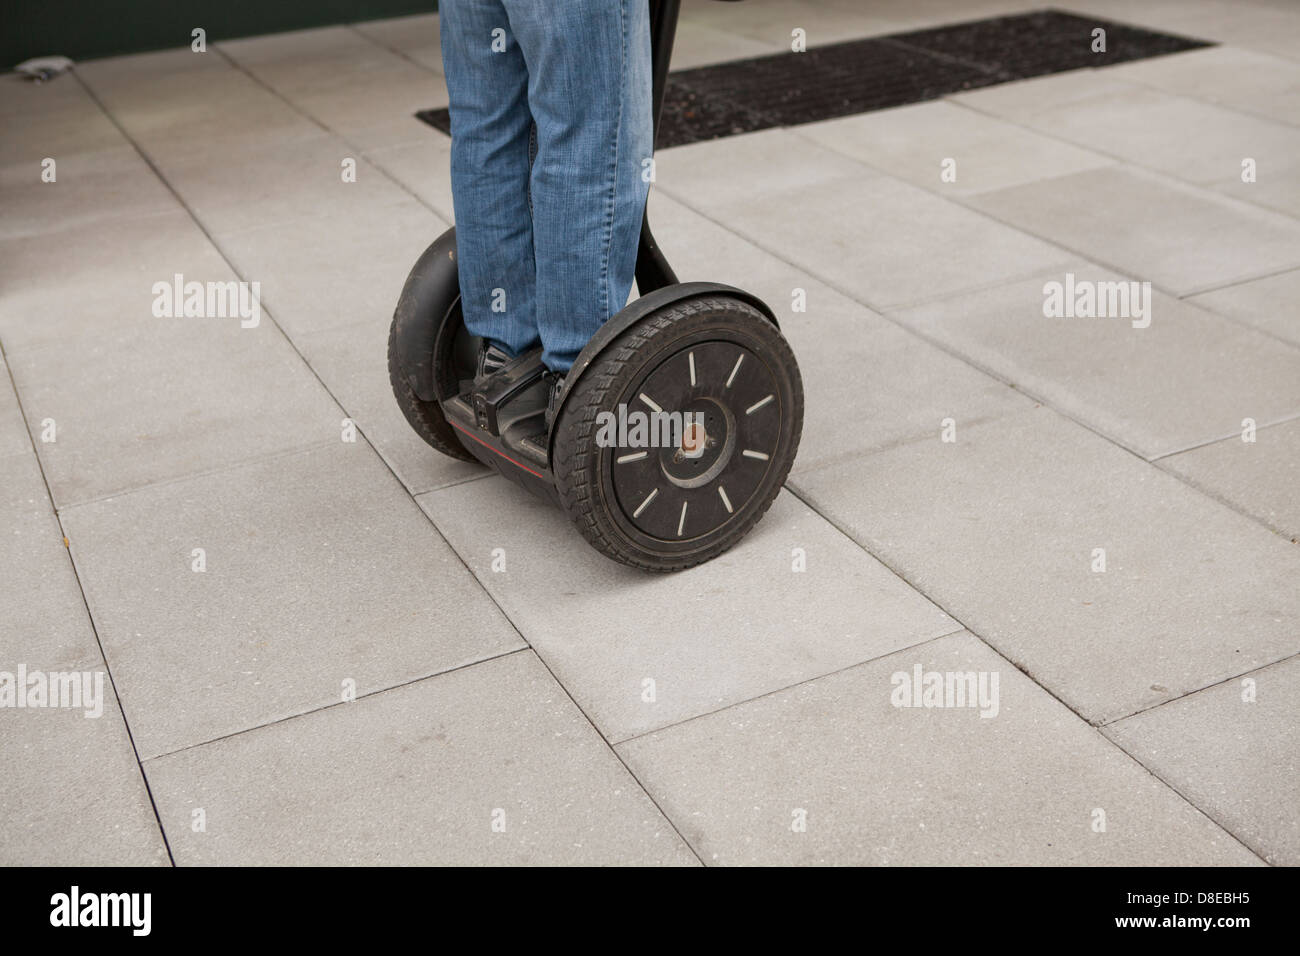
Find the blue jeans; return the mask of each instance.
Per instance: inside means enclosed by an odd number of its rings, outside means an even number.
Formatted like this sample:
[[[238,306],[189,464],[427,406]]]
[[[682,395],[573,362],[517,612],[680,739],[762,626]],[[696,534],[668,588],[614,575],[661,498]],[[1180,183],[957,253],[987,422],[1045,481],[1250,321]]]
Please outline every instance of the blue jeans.
[[[440,0],[440,31],[452,131],[451,170],[462,308],[467,328],[515,355],[542,346],[545,365],[564,373],[600,325],[624,306],[632,285],[653,147],[648,0]]]

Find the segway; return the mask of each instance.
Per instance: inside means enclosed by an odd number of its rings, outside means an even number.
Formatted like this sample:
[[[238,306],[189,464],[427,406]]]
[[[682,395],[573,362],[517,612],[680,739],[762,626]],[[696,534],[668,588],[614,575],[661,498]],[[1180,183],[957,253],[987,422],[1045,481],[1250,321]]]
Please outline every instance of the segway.
[[[758,522],[779,492],[797,453],[804,413],[800,369],[769,307],[747,291],[714,282],[679,282],[643,218],[635,274],[639,297],[605,323],[583,349],[548,408],[550,380],[537,349],[474,383],[480,340],[468,333],[461,316],[454,227],[435,240],[410,271],[393,318],[388,347],[390,379],[398,404],[414,430],[432,447],[453,458],[483,463],[561,507],[595,549],[624,564],[652,571],[680,570],[705,562],[731,548]],[[653,113],[656,138],[680,0],[649,0],[653,65]],[[629,409],[681,427],[639,429],[645,441],[627,442]]]

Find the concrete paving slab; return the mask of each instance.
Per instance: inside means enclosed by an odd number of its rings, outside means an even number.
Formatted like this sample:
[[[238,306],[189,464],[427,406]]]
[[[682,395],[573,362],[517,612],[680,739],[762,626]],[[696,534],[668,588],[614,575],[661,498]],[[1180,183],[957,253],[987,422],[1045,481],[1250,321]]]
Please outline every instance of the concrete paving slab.
[[[1224,182],[1213,186],[1215,192],[1239,200],[1252,203],[1284,213],[1296,219],[1300,219],[1300,160],[1289,157],[1279,160],[1276,156],[1271,160],[1259,161],[1253,173],[1255,177],[1252,181],[1243,181],[1240,176],[1230,177]]]
[[[25,350],[9,357],[11,371],[31,425],[53,421],[53,440],[36,443],[59,508],[147,484],[226,467],[231,464],[339,438],[343,413],[265,314],[255,328],[241,328],[241,318],[154,318],[147,298],[141,297],[138,323],[111,336]],[[209,277],[223,282],[229,275]]]
[[[823,520],[788,495],[781,495],[761,524],[736,549],[702,567],[670,576],[652,575],[618,565],[591,549],[559,511],[496,478],[470,482],[419,496],[418,501],[541,657],[609,740],[623,739],[854,664],[956,629],[956,624]],[[802,559],[808,570],[795,570]]]
[[[369,163],[378,168],[429,207],[447,223],[454,221],[454,208],[450,176],[450,137],[426,125],[427,135],[419,141],[405,145],[366,150],[362,154]]]
[[[1046,408],[957,430],[952,444],[937,437],[862,457],[851,463],[800,475],[795,483],[804,499],[1089,721],[1104,723],[1290,656],[1300,650],[1300,550],[1257,524]]]
[[[32,443],[3,356],[0,356],[0,459],[11,455],[32,454]]]
[[[944,419],[956,415],[982,420],[1029,407],[1030,402],[1020,394],[826,286],[807,273],[775,257],[658,191],[651,195],[649,216],[659,243],[683,280],[712,280],[734,285],[758,295],[773,308],[801,366],[805,396],[805,421],[795,473],[902,441],[937,433]],[[798,289],[804,311],[794,311]],[[852,425],[846,426],[845,413],[852,415]]]
[[[1132,168],[1107,167],[970,197],[965,201],[1004,222],[1077,251],[1081,255],[1182,297],[1236,281],[1267,275],[1300,264],[1300,222]]]
[[[0,526],[5,530],[0,562],[0,670],[16,681],[20,666],[29,679],[36,672],[90,674],[84,687],[95,695],[94,701],[77,700],[78,707],[0,708],[0,763],[6,783],[0,789],[0,861],[5,865],[165,865],[169,860],[86,612],[86,608],[35,458],[30,452],[0,455]]]
[[[724,865],[1258,865],[1253,854],[978,640],[962,632],[619,745],[619,753],[706,863]],[[997,716],[982,718],[992,710],[896,707],[895,673],[911,678],[917,665],[927,672],[984,675],[999,675]]]
[[[0,515],[3,519],[4,546],[0,550],[0,571],[6,584],[0,595],[0,669],[12,673],[19,662],[44,670],[80,670],[103,661],[80,594],[78,583],[35,456],[29,452],[0,457]]]
[[[325,204],[319,214],[221,235],[218,242],[240,274],[260,280],[264,302],[279,324],[296,340],[306,334],[365,321],[385,334],[409,270],[431,242],[449,227],[446,222],[413,199],[407,199],[361,212],[349,201],[345,210]],[[371,167],[365,167],[365,175],[381,175]]]
[[[347,84],[330,90],[296,93],[290,97],[295,106],[330,130],[354,144],[371,149],[422,142],[432,129],[414,116],[418,111],[447,106],[449,99],[442,76],[393,55],[391,62],[378,69],[348,79]]]
[[[683,18],[679,23],[679,30],[673,45],[671,64],[671,70],[682,70],[790,51],[790,37],[782,44],[739,34],[720,26],[711,26],[701,21]]]
[[[980,193],[1111,164],[1114,160],[944,100],[939,100],[799,126],[798,133],[820,144],[940,195],[959,196]],[[956,181],[945,181],[943,175],[948,168]]]
[[[698,144],[665,153],[658,163],[658,188],[772,253],[878,310],[1036,273],[1064,261],[1067,253],[901,181],[875,172],[783,129]],[[774,220],[774,210],[787,210],[785,216]]]
[[[227,152],[218,145],[204,158],[164,165],[163,173],[206,229],[215,236],[325,214],[382,222],[388,208],[408,200],[409,194],[365,161],[354,148],[336,136],[321,134],[308,139],[302,138],[282,143],[269,140]]]
[[[124,141],[120,132],[74,78],[64,77],[50,83],[40,84],[14,80],[14,74],[5,74],[0,89],[8,91],[0,108],[0,114],[9,130],[21,130],[21,135],[6,135],[0,142],[0,170],[16,165],[25,170],[35,169],[38,183],[42,161],[48,157],[58,161],[73,154],[94,153],[123,146]],[[62,90],[63,94],[39,92],[44,88]]]
[[[66,76],[55,82],[35,83],[17,72],[6,72],[0,76],[0,116],[12,123],[22,122],[24,130],[38,125],[46,118],[66,119],[71,118],[85,119],[98,114],[102,120],[104,115],[93,104],[82,85],[76,82],[69,82]],[[6,148],[18,145],[12,137],[2,145]]]
[[[1293,658],[1161,706],[1108,726],[1104,733],[1274,866],[1300,865],[1300,823],[1294,810],[1300,803],[1300,750],[1297,746],[1297,730],[1300,726],[1300,660]]]
[[[439,74],[444,72],[442,61],[438,14],[431,13],[368,21],[351,24],[351,28],[371,41]]]
[[[1142,309],[1126,284],[1127,314],[1107,317],[1048,317],[1044,315],[1047,285],[1055,282],[1060,289],[1106,289],[1109,283],[1131,284],[1132,278],[1080,262],[1066,270],[901,311],[895,317],[924,335],[944,343],[959,354],[1149,459],[1240,433],[1245,417],[1267,424],[1300,414],[1300,350],[1195,306],[1154,292]],[[1099,292],[1098,304],[1111,310],[1108,293]],[[1079,293],[1062,292],[1074,302]]]
[[[1300,309],[1295,305],[1300,299],[1300,268],[1255,280],[1232,285],[1196,296],[1189,300],[1198,305],[1258,328],[1294,344],[1300,345]]]
[[[6,866],[168,866],[169,857],[119,710],[105,677],[104,690],[107,698],[99,718],[85,717],[84,711],[58,708],[0,712],[0,763],[5,769],[5,786],[0,789],[0,862]],[[94,670],[102,674],[102,662]]]
[[[158,332],[182,320],[152,318],[153,288],[158,281],[173,283],[176,274],[198,281],[219,280],[229,275],[229,266],[186,211],[177,206],[172,212],[85,224],[71,230],[0,241],[0,340],[11,357],[31,348],[85,346],[88,341],[109,344],[114,336],[152,323]]]
[[[229,153],[258,142],[288,143],[297,139],[319,135],[322,129],[278,96],[238,69],[218,53],[210,52],[209,67],[160,78],[147,71],[96,69],[99,65],[114,61],[97,61],[85,70],[88,85],[117,121],[146,153],[162,164],[201,160],[211,156],[214,148]]]
[[[1212,104],[1147,88],[1134,88],[1038,111],[1027,122],[1041,132],[1162,173],[1176,179],[1205,186],[1224,186],[1241,181],[1243,159],[1250,157],[1263,170],[1292,164],[1300,149],[1300,129]]]
[[[696,858],[534,655],[526,651],[145,763],[179,865],[378,865],[698,865]],[[200,808],[206,815],[206,832],[195,833],[190,820]]]
[[[5,209],[4,219],[0,223],[0,239],[26,238],[53,232],[64,232],[104,222],[113,222],[180,209],[176,199],[131,146],[124,145],[104,150],[53,155],[55,182],[44,182],[42,162],[38,161],[4,166],[0,171],[0,203]]]
[[[835,151],[813,145],[795,131],[784,129],[771,129],[661,150],[656,155],[656,179],[651,191],[658,190],[701,211],[718,214],[733,206],[755,202],[758,197],[794,192],[817,185],[855,180],[864,182],[880,177],[879,173]]]
[[[373,71],[383,71],[401,59],[394,51],[374,42],[363,33],[346,25],[336,25],[221,41],[218,45],[220,51],[242,69],[254,75],[260,81],[291,101],[301,94],[338,89]]]
[[[483,477],[489,473],[483,466],[454,459],[435,451],[416,434],[399,410],[390,385],[387,366],[388,321],[385,316],[377,316],[382,322],[356,323],[322,332],[303,334],[298,343],[309,363],[367,439],[413,495],[463,481]]]
[[[63,514],[86,593],[142,756],[155,756],[339,702],[348,686],[359,696],[517,649],[523,642],[365,443],[335,443],[70,509]],[[202,549],[206,571],[194,572],[194,549]]]
[[[1108,75],[1113,78],[1220,105],[1242,112],[1266,117],[1274,121],[1300,125],[1300,64],[1283,58],[1230,46],[1216,46],[1121,64],[1108,69]]]
[[[1104,70],[1080,69],[996,85],[947,96],[950,101],[981,112],[1025,125],[1033,125],[1035,118],[1046,112],[1067,107],[1107,102],[1115,98],[1129,95],[1140,88],[1137,84],[1114,78],[1111,67]]]
[[[1293,541],[1300,539],[1300,418],[1287,422],[1258,429],[1253,442],[1242,441],[1241,435],[1162,459],[1159,465],[1183,478],[1202,490],[1257,518]]]

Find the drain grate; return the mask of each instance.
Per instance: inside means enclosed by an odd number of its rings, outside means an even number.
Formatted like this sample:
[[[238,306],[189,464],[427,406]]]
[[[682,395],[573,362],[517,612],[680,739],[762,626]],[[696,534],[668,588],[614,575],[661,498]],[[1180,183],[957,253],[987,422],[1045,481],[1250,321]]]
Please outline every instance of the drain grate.
[[[1205,42],[1052,9],[814,47],[803,53],[784,53],[675,72],[668,77],[657,145],[659,149],[779,126],[790,126],[924,101],[950,94],[1016,80],[1087,67],[1098,67],[1209,46]],[[446,108],[418,112],[417,117],[444,132],[451,132]],[[1092,52],[1094,29],[1105,29],[1106,52]]]

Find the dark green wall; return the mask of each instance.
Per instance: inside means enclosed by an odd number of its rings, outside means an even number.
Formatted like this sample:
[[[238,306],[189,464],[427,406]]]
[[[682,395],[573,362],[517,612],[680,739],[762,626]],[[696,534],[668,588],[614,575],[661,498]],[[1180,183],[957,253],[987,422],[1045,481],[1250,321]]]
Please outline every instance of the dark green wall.
[[[437,9],[436,0],[4,0],[0,23],[0,70],[7,70],[28,57],[44,55],[64,55],[76,60],[169,47],[189,46],[193,28],[204,27],[209,44],[229,38],[363,20],[432,12]]]

